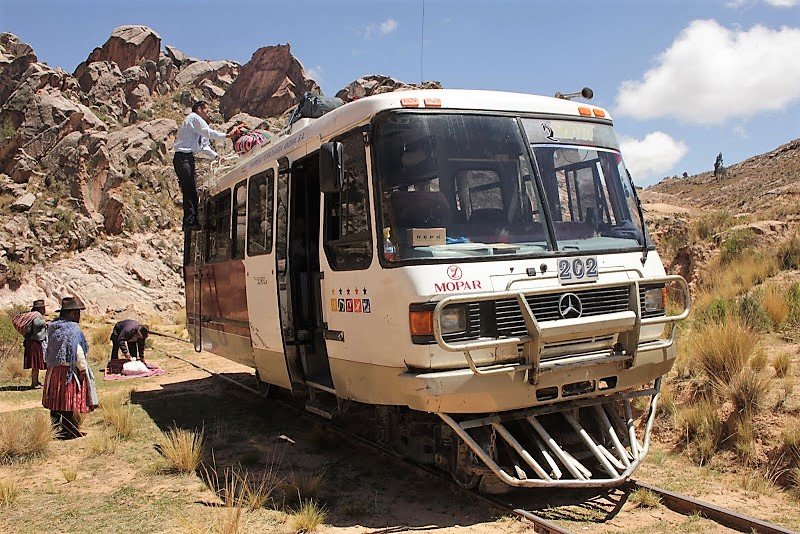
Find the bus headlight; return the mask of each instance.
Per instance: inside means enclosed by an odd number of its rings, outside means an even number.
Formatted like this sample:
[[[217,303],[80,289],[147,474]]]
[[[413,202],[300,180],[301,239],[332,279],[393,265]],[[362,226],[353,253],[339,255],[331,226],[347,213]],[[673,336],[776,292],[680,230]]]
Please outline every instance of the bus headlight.
[[[644,290],[644,311],[649,312],[663,311],[664,309],[666,298],[666,288],[662,286],[662,287],[651,288]]]
[[[449,334],[466,331],[466,309],[462,306],[451,306],[443,309],[440,317],[440,322],[442,334]]]

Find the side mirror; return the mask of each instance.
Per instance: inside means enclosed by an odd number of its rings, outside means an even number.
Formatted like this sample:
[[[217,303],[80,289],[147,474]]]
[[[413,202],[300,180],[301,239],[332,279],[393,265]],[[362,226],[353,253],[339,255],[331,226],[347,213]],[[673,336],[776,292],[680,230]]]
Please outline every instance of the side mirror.
[[[342,164],[343,156],[343,145],[339,142],[322,143],[319,154],[319,164],[320,190],[324,193],[336,193],[340,191],[344,176],[344,172]]]

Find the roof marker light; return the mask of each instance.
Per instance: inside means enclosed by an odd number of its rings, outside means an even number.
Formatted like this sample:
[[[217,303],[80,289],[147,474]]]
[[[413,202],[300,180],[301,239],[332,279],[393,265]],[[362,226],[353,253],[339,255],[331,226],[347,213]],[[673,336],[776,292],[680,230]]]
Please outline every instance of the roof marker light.
[[[592,109],[594,116],[599,118],[603,118],[606,116],[606,112],[602,109],[596,108]]]
[[[590,108],[582,106],[578,106],[578,111],[581,116],[591,116],[592,114]]]
[[[425,107],[434,108],[441,108],[441,100],[438,98],[426,98],[425,100],[424,98],[424,103]]]
[[[400,102],[402,107],[419,107],[419,103],[418,99],[414,98],[403,98]]]

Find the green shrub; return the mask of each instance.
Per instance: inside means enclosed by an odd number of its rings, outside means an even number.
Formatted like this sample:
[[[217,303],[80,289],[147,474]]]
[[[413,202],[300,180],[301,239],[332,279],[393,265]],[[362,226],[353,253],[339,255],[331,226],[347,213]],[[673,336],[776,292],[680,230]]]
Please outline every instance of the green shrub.
[[[738,314],[742,320],[742,322],[754,330],[761,332],[765,332],[769,331],[772,325],[772,321],[763,308],[761,300],[750,294],[746,294],[738,301]]]
[[[739,256],[746,250],[752,248],[757,242],[757,236],[753,230],[748,228],[732,231],[721,245],[721,256],[720,258],[723,263],[727,263]]]

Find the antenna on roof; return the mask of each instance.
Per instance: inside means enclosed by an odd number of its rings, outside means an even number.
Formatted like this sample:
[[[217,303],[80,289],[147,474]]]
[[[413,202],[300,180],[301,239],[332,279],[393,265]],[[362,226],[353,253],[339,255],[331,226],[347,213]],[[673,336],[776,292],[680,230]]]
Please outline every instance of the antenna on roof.
[[[421,40],[420,63],[420,84],[424,83],[423,75],[423,71],[424,37],[424,32],[425,10],[425,0],[422,0],[422,7],[421,30]]]
[[[584,87],[580,92],[572,93],[568,93],[564,94],[558,91],[555,93],[554,97],[560,99],[571,100],[574,98],[581,97],[587,100],[593,99],[593,91],[588,87]]]

